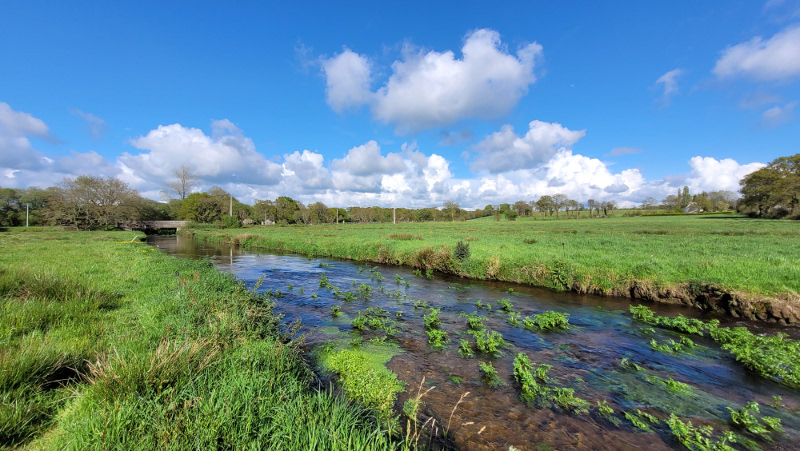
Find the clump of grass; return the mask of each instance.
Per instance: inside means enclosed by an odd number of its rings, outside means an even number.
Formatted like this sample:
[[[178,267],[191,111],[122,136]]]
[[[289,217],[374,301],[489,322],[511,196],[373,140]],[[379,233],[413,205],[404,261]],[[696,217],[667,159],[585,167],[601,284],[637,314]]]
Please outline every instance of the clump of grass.
[[[479,362],[479,367],[483,374],[481,378],[484,383],[491,388],[496,388],[500,386],[505,385],[505,383],[498,375],[497,371],[493,366],[491,362],[486,363],[482,362]]]
[[[531,330],[539,330],[543,331],[558,330],[565,330],[569,329],[569,314],[552,311],[548,311],[543,313],[534,315],[533,318],[525,317],[524,322],[524,328]]]

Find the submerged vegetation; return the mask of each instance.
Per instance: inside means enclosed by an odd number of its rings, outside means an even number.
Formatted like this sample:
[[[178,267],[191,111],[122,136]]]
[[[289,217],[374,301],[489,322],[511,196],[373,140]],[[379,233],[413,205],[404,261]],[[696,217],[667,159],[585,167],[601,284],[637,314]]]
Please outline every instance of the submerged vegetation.
[[[772,336],[755,335],[744,327],[719,327],[719,321],[713,320],[706,322],[695,319],[688,319],[680,315],[674,318],[656,315],[645,305],[630,306],[630,311],[635,319],[652,325],[700,335],[707,333],[725,350],[730,352],[749,369],[762,376],[793,387],[800,387],[800,341],[789,339],[785,333],[778,333]],[[680,343],[673,342],[666,345],[658,344],[652,339],[651,343],[654,348],[666,352],[679,352],[684,346],[693,347],[694,343],[688,338]]]

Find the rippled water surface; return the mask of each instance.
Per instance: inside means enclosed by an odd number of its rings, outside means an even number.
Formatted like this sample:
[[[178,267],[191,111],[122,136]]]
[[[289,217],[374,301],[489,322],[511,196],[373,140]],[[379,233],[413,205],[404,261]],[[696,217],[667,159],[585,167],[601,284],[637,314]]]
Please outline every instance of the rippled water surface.
[[[711,425],[717,433],[731,428],[728,407],[738,409],[751,400],[760,403],[761,414],[780,418],[785,432],[771,434],[772,442],[733,429],[762,449],[800,449],[800,392],[754,375],[707,337],[690,336],[698,346],[682,354],[665,354],[651,349],[650,339],[679,341],[683,334],[651,327],[632,320],[628,301],[557,292],[512,284],[474,281],[439,275],[429,279],[415,276],[410,268],[367,265],[335,260],[245,251],[230,247],[196,242],[184,237],[151,237],[151,243],[178,257],[210,257],[220,270],[234,274],[251,287],[262,274],[268,275],[260,290],[282,290],[275,309],[289,320],[300,317],[310,346],[354,336],[350,322],[360,311],[376,305],[390,312],[400,331],[396,339],[402,351],[386,365],[407,385],[397,404],[398,410],[425,376],[425,388],[436,386],[426,395],[424,413],[449,426],[449,437],[462,449],[507,449],[512,445],[522,450],[571,449],[683,449],[664,422],[652,426],[653,432],[639,431],[622,414],[638,409],[665,420],[672,412],[695,425]],[[573,388],[576,396],[588,400],[594,407],[584,416],[549,407],[527,407],[521,400],[512,374],[514,355],[525,352],[534,364],[551,364],[549,386]],[[492,304],[492,311],[479,310],[487,327],[501,333],[508,345],[498,359],[482,355],[466,360],[457,353],[460,339],[474,341],[460,312],[475,313],[477,300]],[[569,313],[570,330],[543,334],[511,326],[496,301],[506,297],[523,317],[551,310]],[[414,307],[414,300],[441,309],[442,329],[448,332],[450,341],[443,351],[436,351],[428,345],[423,323],[424,309]],[[333,285],[350,292],[363,282],[374,288],[368,300],[344,301],[318,285],[323,273]],[[506,385],[491,390],[480,381],[479,361],[491,361]],[[681,306],[651,305],[655,313],[673,316],[679,314],[706,320],[715,318]],[[718,317],[723,326],[747,325],[754,333],[773,333],[780,329]],[[605,400],[615,411],[619,426],[600,415],[595,403]],[[690,391],[670,391],[661,381],[671,379],[691,385]],[[645,368],[635,372],[620,366],[623,357]],[[334,319],[331,314],[331,306],[339,306],[344,314]],[[366,332],[363,339],[382,337],[382,332]],[[451,416],[455,404],[465,392],[470,392]],[[781,330],[798,339],[798,329]],[[780,396],[782,407],[773,407],[775,396]],[[373,267],[386,279],[376,280]],[[397,311],[403,312],[400,319],[394,318]]]

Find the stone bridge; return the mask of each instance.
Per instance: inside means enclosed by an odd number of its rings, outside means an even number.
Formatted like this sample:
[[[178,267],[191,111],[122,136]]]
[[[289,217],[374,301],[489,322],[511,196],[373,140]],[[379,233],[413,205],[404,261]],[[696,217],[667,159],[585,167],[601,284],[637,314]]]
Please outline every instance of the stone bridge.
[[[120,226],[123,230],[133,231],[131,230],[139,230],[172,229],[178,230],[188,225],[189,221],[136,221],[132,222],[121,223]]]

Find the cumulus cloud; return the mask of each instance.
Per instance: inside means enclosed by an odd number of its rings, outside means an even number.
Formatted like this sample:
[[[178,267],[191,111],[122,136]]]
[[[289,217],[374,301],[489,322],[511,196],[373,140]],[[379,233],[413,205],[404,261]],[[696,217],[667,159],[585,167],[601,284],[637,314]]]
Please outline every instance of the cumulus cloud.
[[[481,153],[479,157],[472,165],[473,170],[486,170],[492,173],[497,173],[511,170],[532,168],[550,159],[562,147],[570,147],[585,135],[585,130],[577,131],[570,130],[560,124],[535,120],[529,123],[529,129],[524,136],[517,135],[512,125],[503,125],[500,131],[492,133],[474,147]]]
[[[794,117],[794,110],[798,103],[799,102],[794,101],[781,106],[775,106],[765,111],[761,115],[762,123],[767,127],[775,127],[791,121]]]
[[[711,191],[721,190],[738,191],[740,187],[739,182],[744,176],[767,165],[757,162],[746,164],[741,164],[734,160],[729,158],[720,160],[710,157],[695,156],[689,160],[689,164],[691,172],[687,180],[692,192]]]
[[[659,99],[665,106],[669,106],[670,98],[678,92],[678,78],[686,72],[682,69],[676,68],[660,76],[655,83],[656,85],[661,84],[663,89],[663,93]]]
[[[0,168],[17,169],[27,169],[32,170],[40,168],[46,161],[42,153],[34,149],[28,137],[35,137],[52,141],[56,139],[49,133],[49,128],[44,121],[28,113],[13,110],[6,102],[0,102]]]
[[[332,188],[333,184],[329,170],[324,165],[324,159],[323,155],[315,152],[304,150],[302,153],[298,151],[284,155],[283,171],[282,176],[285,178],[292,178],[287,182],[294,186],[298,186],[311,191]]]
[[[343,159],[337,159],[333,161],[332,166],[342,171],[358,176],[367,176],[375,174],[393,174],[405,170],[406,166],[399,154],[393,153],[389,153],[386,157],[382,156],[380,147],[376,141],[372,140],[364,144],[351,148],[347,153]]]
[[[106,121],[92,114],[76,109],[69,109],[71,115],[82,118],[86,123],[90,131],[90,133],[93,139],[100,140],[107,129]]]
[[[791,79],[800,75],[800,25],[795,24],[787,27],[770,38],[766,40],[761,37],[755,37],[748,41],[724,49],[712,72],[721,79],[739,76],[761,81],[778,81]]]
[[[358,107],[370,102],[374,94],[370,91],[371,73],[370,63],[367,58],[352,51],[345,47],[342,52],[330,58],[320,58],[322,70],[326,78],[326,101],[333,110],[340,113],[350,108]]]
[[[208,136],[201,129],[185,127],[179,124],[162,125],[143,136],[131,140],[130,145],[145,152],[133,155],[126,152],[118,160],[121,165],[128,169],[125,174],[136,174],[128,182],[136,185],[146,182],[161,181],[171,178],[171,170],[185,164],[206,181],[213,183],[232,179],[238,182],[259,185],[272,185],[280,182],[282,169],[280,165],[268,160],[260,153],[256,152],[255,146],[252,140],[244,135],[240,129],[226,119],[211,122],[212,135]]]
[[[418,50],[407,44],[404,48],[402,58],[392,63],[392,73],[384,85],[375,92],[370,92],[371,69],[367,58],[348,49],[329,59],[322,59],[323,71],[326,78],[328,103],[336,112],[370,103],[374,119],[396,126],[397,133],[408,133],[452,124],[464,118],[495,118],[510,111],[536,80],[534,69],[536,62],[542,55],[542,46],[537,43],[528,44],[512,54],[501,41],[499,33],[489,29],[481,29],[470,33],[465,37],[460,59],[451,51]]]

